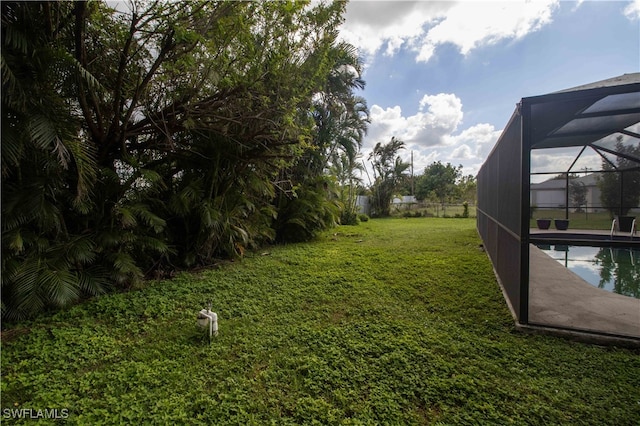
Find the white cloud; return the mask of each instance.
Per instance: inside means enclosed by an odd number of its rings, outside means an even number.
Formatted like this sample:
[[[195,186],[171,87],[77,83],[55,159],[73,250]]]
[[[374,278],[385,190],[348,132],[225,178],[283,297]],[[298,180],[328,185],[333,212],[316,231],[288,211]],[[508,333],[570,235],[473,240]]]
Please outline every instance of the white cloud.
[[[350,2],[347,6],[345,21],[341,34],[344,39],[359,48],[364,55],[373,55],[380,50],[384,50],[384,54],[391,56],[404,45],[416,51],[416,61],[428,61],[436,52],[438,46],[448,43],[455,45],[464,56],[474,49],[504,40],[517,40],[551,22],[553,12],[558,4],[558,0],[542,0],[544,1],[460,2],[406,2],[384,1],[378,2],[360,1]]]
[[[631,20],[640,20],[640,0],[635,0],[629,4],[625,7],[624,12],[625,16]]]
[[[370,109],[370,117],[371,121],[365,141],[365,146],[373,147],[378,142],[386,143],[387,139],[388,139],[401,129],[405,127],[406,118],[402,116],[402,112],[399,106],[384,109],[377,105],[373,105]]]
[[[574,12],[579,9],[582,4],[583,4],[585,0],[577,0],[575,3],[574,8],[573,6],[572,12]]]
[[[459,164],[463,164],[463,173],[466,175],[470,174],[476,175],[502,133],[502,130],[496,130],[492,124],[480,123],[462,131],[460,134],[451,136],[456,147],[446,159],[455,165]]]
[[[473,126],[465,130],[458,135],[453,137],[455,144],[462,144],[474,147],[474,157],[481,159],[484,161],[493,148],[503,130],[496,130],[492,124],[481,123]]]
[[[363,158],[367,158],[373,147],[377,142],[386,143],[394,136],[405,142],[406,149],[399,154],[403,160],[409,162],[413,151],[414,170],[417,175],[426,167],[435,161],[450,162],[455,165],[463,164],[465,174],[475,174],[494,145],[502,131],[496,129],[490,124],[477,124],[458,133],[463,117],[462,101],[454,94],[441,93],[434,95],[426,95],[420,100],[417,114],[404,116],[400,106],[384,108],[374,104],[370,109],[371,124],[363,146]]]
[[[450,156],[451,159],[469,159],[473,158],[473,156],[471,148],[465,144],[463,144],[453,150]]]
[[[425,95],[419,103],[419,110],[416,114],[404,117],[400,106],[389,107],[385,109],[377,105],[373,105],[370,109],[371,124],[367,138],[372,147],[377,142],[387,143],[393,135],[408,144],[415,144],[423,147],[446,146],[453,144],[449,135],[455,131],[461,123],[463,116],[461,100],[454,95],[441,93],[436,95]]]
[[[576,157],[575,149],[569,148],[557,148],[551,149],[535,150],[531,152],[531,172],[535,174],[531,178],[535,183],[547,180],[553,176],[551,175],[537,175],[534,173],[560,173],[567,170]]]
[[[426,115],[428,118],[428,122],[433,129],[440,129],[449,133],[455,131],[459,124],[461,124],[463,116],[461,100],[456,96],[452,94],[447,94],[441,93],[433,96],[429,95],[424,95],[419,104],[419,110],[424,112],[425,106],[427,110]]]
[[[455,4],[447,13],[447,17],[429,30],[424,38],[417,42],[418,61],[428,61],[434,53],[436,46],[448,43],[454,44],[463,55],[467,55],[470,51],[476,48],[497,43],[503,40],[519,39],[551,22],[552,13],[558,2],[552,1],[506,2],[467,2]]]
[[[385,55],[393,55],[407,40],[424,35],[423,26],[441,17],[454,5],[450,2],[421,2],[399,1],[352,1],[347,4],[344,24],[340,35],[348,42],[361,49],[362,54],[373,55],[386,45]]]

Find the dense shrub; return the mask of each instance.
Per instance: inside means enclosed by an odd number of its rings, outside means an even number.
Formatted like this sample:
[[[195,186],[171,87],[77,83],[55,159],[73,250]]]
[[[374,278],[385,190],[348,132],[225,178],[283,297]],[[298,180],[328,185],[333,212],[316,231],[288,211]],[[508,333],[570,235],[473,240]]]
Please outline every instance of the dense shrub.
[[[353,90],[364,85],[358,76],[341,70],[361,67],[353,47],[335,40],[345,3],[231,2],[139,2],[135,8],[116,11],[103,2],[2,2],[2,317],[11,318],[26,317],[48,307],[59,307],[113,288],[127,288],[144,278],[177,268],[209,264],[217,257],[236,257],[266,241],[310,238],[338,220],[338,206],[321,181],[329,152],[358,148],[357,139],[333,142],[338,132],[328,132],[318,123],[321,117],[345,117],[345,122],[332,122],[343,134],[362,133],[367,122],[350,119],[366,110],[366,103],[354,100]],[[294,167],[309,171],[305,175],[290,172]],[[294,191],[281,187],[280,180],[287,181]],[[360,109],[335,115],[357,104]],[[299,160],[317,157],[314,163]],[[349,125],[358,122],[352,133]]]
[[[340,216],[340,224],[345,225],[357,225],[361,222],[360,221],[359,215],[355,212],[350,210],[343,210]]]
[[[278,206],[278,215],[274,222],[277,242],[296,242],[310,240],[317,236],[319,232],[336,225],[339,219],[340,206],[335,196],[329,195],[330,187],[328,181],[325,177],[319,177],[313,181],[307,182],[296,189],[293,197],[281,197]]]

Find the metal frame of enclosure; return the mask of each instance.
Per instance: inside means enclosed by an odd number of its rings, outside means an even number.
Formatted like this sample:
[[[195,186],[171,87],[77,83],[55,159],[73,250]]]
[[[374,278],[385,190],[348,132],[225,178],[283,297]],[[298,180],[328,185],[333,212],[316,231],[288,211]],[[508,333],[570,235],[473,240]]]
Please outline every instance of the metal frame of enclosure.
[[[522,98],[502,134],[477,175],[478,186],[477,229],[483,241],[485,250],[490,258],[505,298],[519,325],[529,325],[530,227],[530,207],[531,157],[532,151],[538,149],[564,147],[584,147],[596,150],[601,157],[608,153],[625,156],[602,141],[618,133],[640,141],[639,127],[640,117],[640,73],[634,73],[546,95]],[[631,160],[637,162],[636,170],[640,170],[640,159],[631,155]]]

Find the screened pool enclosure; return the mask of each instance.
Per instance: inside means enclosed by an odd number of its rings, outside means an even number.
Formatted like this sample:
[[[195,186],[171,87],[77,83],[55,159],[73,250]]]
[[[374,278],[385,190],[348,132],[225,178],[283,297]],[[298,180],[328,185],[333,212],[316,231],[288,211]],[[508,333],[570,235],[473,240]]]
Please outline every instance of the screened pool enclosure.
[[[506,300],[519,326],[524,328],[549,330],[580,337],[640,343],[640,298],[627,294],[615,294],[590,286],[540,250],[535,244],[561,249],[570,245],[589,245],[630,250],[632,261],[640,248],[640,233],[633,227],[640,219],[640,73],[633,73],[545,95],[523,98],[478,174],[477,228],[492,263]],[[640,284],[640,272],[635,271],[625,277],[632,287]]]

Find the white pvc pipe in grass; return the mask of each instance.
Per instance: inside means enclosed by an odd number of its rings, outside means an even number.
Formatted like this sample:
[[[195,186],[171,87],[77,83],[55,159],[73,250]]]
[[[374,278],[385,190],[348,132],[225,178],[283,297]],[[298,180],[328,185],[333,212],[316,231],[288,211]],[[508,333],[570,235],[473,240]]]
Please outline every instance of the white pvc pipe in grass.
[[[201,328],[205,328],[209,325],[209,338],[211,342],[212,336],[218,336],[218,318],[217,313],[213,312],[209,309],[203,309],[199,312],[198,317],[198,324]]]

